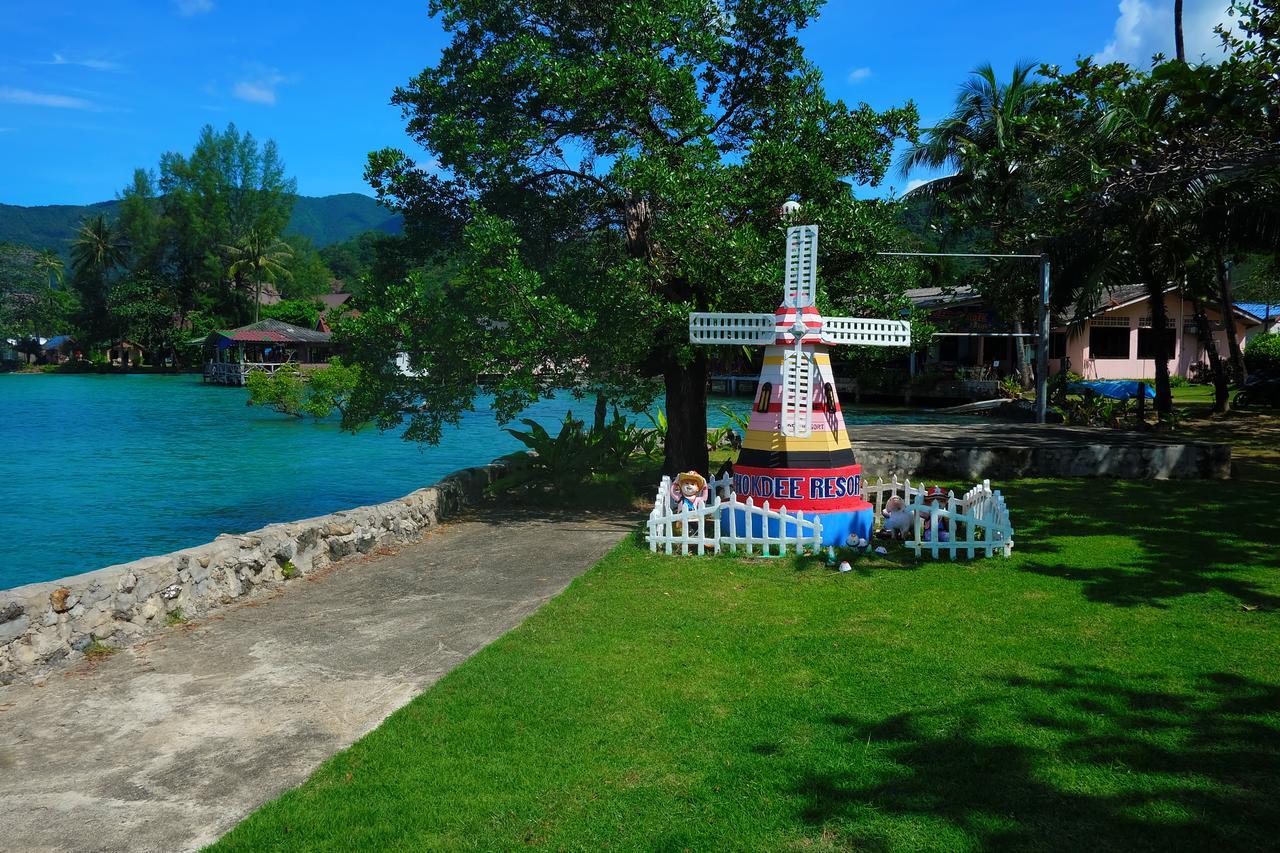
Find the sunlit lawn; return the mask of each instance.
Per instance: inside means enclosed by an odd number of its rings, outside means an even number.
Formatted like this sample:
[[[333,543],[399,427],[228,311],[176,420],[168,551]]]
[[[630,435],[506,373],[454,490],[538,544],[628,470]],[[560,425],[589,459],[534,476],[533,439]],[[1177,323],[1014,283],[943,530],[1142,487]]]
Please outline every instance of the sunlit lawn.
[[[1245,458],[1233,482],[1023,481],[1005,487],[1018,529],[1014,557],[969,563],[917,563],[903,554],[857,562],[855,572],[841,576],[812,561],[667,558],[629,540],[518,629],[485,650],[318,771],[308,783],[260,810],[221,842],[221,849],[497,849],[536,844],[552,849],[1264,849],[1280,840],[1280,573],[1273,510],[1278,471],[1273,460]],[[1276,420],[1256,418],[1224,426],[1248,428],[1261,447],[1276,444]]]

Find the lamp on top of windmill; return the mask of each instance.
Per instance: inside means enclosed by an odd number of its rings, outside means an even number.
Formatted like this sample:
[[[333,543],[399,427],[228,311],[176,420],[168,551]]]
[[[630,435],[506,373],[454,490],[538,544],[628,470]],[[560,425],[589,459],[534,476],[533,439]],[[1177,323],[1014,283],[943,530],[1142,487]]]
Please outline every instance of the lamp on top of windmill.
[[[818,226],[800,225],[787,228],[783,301],[775,314],[700,312],[689,315],[690,341],[696,344],[757,345],[766,347],[751,418],[734,471],[733,490],[740,499],[768,500],[774,508],[785,506],[788,512],[822,516],[823,545],[845,545],[852,537],[869,539],[873,524],[873,507],[862,498],[861,466],[856,463],[837,395],[828,350],[834,345],[910,346],[910,324],[905,321],[821,316],[814,304],[817,274]],[[790,200],[782,206],[783,217],[792,218],[799,212],[799,203]],[[764,522],[756,516],[748,522],[758,527]],[[770,521],[771,528],[786,522]]]

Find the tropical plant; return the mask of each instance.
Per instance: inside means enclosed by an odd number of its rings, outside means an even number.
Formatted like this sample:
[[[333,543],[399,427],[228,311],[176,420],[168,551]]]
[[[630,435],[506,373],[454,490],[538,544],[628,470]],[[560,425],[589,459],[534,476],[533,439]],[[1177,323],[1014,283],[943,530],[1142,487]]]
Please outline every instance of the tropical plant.
[[[1009,400],[1016,400],[1022,397],[1023,388],[1016,376],[1006,376],[1000,379],[998,387],[1002,397]]]
[[[49,248],[39,253],[35,261],[36,270],[47,276],[49,289],[54,290],[64,281],[64,263],[57,253]]]
[[[648,445],[646,438],[648,430],[629,423],[615,411],[614,419],[598,430],[593,428],[589,434],[588,441],[597,448],[602,470],[609,472],[620,472],[626,469],[634,458],[644,455]]]
[[[602,448],[585,429],[585,422],[573,418],[571,411],[566,416],[557,435],[551,436],[546,429],[534,420],[526,418],[520,421],[529,428],[525,431],[507,428],[506,431],[533,452],[514,454],[506,458],[520,463],[519,468],[489,486],[492,492],[504,492],[527,488],[545,489],[558,496],[566,496],[575,488],[589,480],[599,464],[602,454]]]
[[[232,260],[227,269],[235,282],[247,281],[253,285],[253,321],[258,322],[261,304],[261,287],[265,280],[274,281],[291,278],[292,274],[287,265],[293,254],[289,245],[278,237],[262,230],[252,229],[237,244],[222,247]]]
[[[750,428],[750,422],[749,418],[734,410],[727,405],[722,404],[719,411],[735,426],[744,433]]]

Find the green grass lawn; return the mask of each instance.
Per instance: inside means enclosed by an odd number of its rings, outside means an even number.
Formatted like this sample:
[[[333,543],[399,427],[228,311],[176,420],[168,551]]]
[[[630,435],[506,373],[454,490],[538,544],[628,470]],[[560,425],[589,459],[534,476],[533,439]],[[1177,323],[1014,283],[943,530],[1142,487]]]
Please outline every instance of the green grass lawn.
[[[630,539],[518,629],[499,640],[321,768],[309,782],[256,812],[216,846],[223,850],[512,848],[593,849],[1274,849],[1280,837],[1280,574],[1274,513],[1278,473],[1275,418],[1213,426],[1247,431],[1265,452],[1241,461],[1241,477],[1231,482],[1024,481],[1004,485],[1018,531],[1012,559],[917,563],[904,553],[858,561],[852,574],[839,575],[812,561],[657,557]]]

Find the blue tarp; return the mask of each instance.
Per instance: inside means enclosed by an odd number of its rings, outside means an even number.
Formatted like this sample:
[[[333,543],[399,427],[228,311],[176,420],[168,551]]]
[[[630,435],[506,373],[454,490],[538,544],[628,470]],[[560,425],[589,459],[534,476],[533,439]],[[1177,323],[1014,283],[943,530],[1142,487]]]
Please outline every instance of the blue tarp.
[[[1131,380],[1111,380],[1109,381],[1083,381],[1068,384],[1068,391],[1082,394],[1089,392],[1105,397],[1124,400],[1137,398],[1139,394],[1139,386],[1145,386],[1145,397],[1153,400],[1156,396],[1153,383],[1142,383]]]

